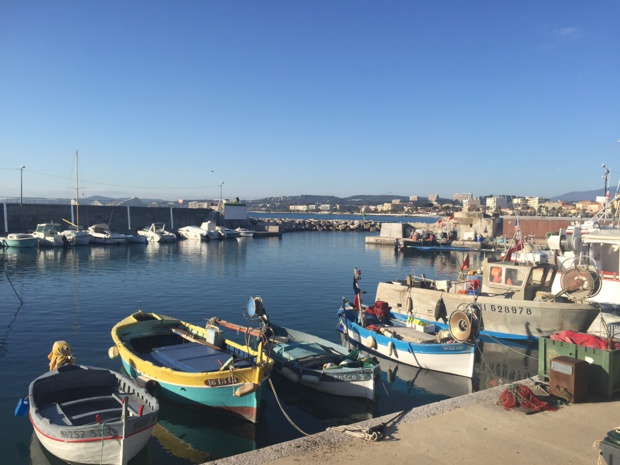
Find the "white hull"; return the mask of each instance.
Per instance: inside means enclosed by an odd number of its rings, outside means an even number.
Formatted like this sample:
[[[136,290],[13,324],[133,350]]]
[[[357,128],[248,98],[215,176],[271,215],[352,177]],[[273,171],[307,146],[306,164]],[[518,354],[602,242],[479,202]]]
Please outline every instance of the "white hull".
[[[100,465],[98,464],[120,464],[121,444],[120,438],[106,438],[103,442],[100,440],[93,440],[86,442],[49,437],[44,434],[35,427],[35,432],[40,443],[51,453],[55,456],[69,463]],[[154,425],[147,429],[127,438],[124,444],[124,454],[126,461],[132,458],[142,450],[150,438]]]
[[[454,353],[451,349],[462,346],[462,344],[442,344],[444,350],[440,353],[426,353],[410,349],[410,344],[400,346],[399,342],[378,334],[372,336],[376,344],[374,348],[368,344],[368,339],[352,328],[348,328],[347,336],[352,340],[369,351],[377,353],[384,357],[406,365],[471,378],[473,374],[474,360],[474,351],[466,353],[458,354]],[[390,346],[390,340],[394,346]]]

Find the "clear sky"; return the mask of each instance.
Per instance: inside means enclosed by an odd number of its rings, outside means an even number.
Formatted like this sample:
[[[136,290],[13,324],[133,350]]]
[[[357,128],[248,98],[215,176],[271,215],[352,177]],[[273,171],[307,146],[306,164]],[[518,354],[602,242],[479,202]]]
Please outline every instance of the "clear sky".
[[[620,4],[617,0],[466,0],[292,0],[44,1],[0,0],[0,198],[24,196],[71,197],[75,192],[75,151],[79,151],[79,182],[82,195],[155,197],[165,199],[212,199],[220,197],[220,182],[224,198],[254,199],[270,196],[311,194],[343,196],[374,194],[451,196],[457,192],[548,196],[603,187],[603,162],[611,168],[610,184],[616,186],[620,173]]]

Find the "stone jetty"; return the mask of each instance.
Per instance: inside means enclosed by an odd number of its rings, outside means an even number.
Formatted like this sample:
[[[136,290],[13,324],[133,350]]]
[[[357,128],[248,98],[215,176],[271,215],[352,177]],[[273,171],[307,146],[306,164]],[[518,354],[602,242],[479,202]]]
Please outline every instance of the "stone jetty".
[[[266,221],[263,219],[249,218],[250,223],[258,229],[262,226],[278,226],[281,233],[300,231],[325,231],[348,232],[380,232],[382,223],[369,220],[347,220],[325,219],[298,219],[276,218]]]

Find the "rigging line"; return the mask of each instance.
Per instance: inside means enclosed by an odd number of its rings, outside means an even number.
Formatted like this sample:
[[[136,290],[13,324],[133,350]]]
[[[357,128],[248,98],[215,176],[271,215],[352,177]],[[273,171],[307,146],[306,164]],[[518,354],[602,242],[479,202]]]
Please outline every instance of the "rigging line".
[[[189,190],[200,189],[215,188],[219,187],[219,184],[206,186],[189,187],[185,186],[181,187],[164,187],[142,186],[137,186],[117,184],[98,182],[97,181],[81,180],[81,182],[100,185],[115,187],[142,189],[165,190],[174,190],[185,189]],[[44,176],[56,178],[65,180],[69,181],[73,181],[73,179],[62,176],[52,175],[45,173],[35,171],[31,170],[24,170],[30,173],[38,174]]]
[[[23,300],[22,299],[19,295],[14,286],[6,269],[4,261],[3,261],[2,265],[3,271],[6,277],[14,292],[21,304],[23,304]]]

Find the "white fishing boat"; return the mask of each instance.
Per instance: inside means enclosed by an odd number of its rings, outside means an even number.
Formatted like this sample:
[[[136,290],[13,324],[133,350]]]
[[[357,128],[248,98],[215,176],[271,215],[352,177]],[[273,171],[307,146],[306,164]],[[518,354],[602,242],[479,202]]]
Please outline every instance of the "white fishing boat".
[[[91,235],[86,231],[71,229],[61,231],[61,235],[65,237],[67,244],[72,246],[87,245],[91,242]]]
[[[93,225],[88,228],[88,232],[91,237],[91,243],[94,244],[110,245],[127,244],[127,236],[124,234],[116,233],[112,233],[108,224],[103,223],[99,223]]]
[[[28,414],[38,440],[51,454],[66,462],[85,464],[118,464],[125,465],[144,448],[157,421],[159,407],[158,400],[132,380],[108,369],[77,365],[68,358],[64,363],[35,379],[30,385],[27,399],[21,399],[16,410],[16,415]],[[54,348],[70,354],[70,347],[64,341],[56,341]]]
[[[35,247],[38,243],[38,238],[32,234],[26,233],[10,233],[6,237],[0,238],[0,242],[6,247],[17,248],[30,248]]]
[[[165,224],[160,222],[156,222],[151,224],[148,228],[138,230],[138,235],[146,237],[149,242],[173,242],[177,240],[177,236],[173,233],[166,230],[165,228]]]
[[[60,225],[56,223],[41,223],[43,224],[38,224],[33,234],[34,236],[38,238],[38,245],[41,247],[61,247],[66,245],[66,240],[60,232]]]
[[[565,229],[561,229],[558,234],[550,235],[547,242],[559,266],[559,271],[554,281],[552,291],[557,293],[562,287],[563,283],[579,280],[584,282],[580,285],[585,289],[590,288],[594,290],[587,298],[594,302],[620,306],[620,220],[617,206],[620,201],[620,184],[613,199],[606,199],[603,210],[591,219],[574,223]]]

